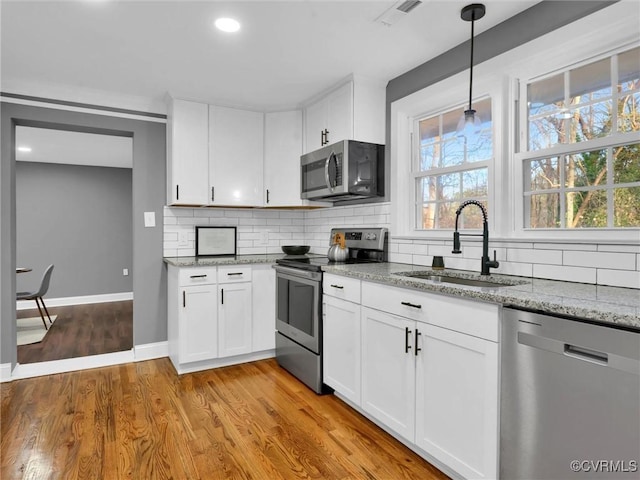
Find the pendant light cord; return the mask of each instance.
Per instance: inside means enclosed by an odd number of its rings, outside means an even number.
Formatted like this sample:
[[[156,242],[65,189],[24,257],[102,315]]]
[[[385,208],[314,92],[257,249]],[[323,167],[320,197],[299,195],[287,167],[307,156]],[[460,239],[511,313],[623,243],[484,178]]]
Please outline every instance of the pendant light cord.
[[[469,94],[469,103],[468,110],[472,110],[472,96],[473,74],[473,69],[474,47],[474,30],[475,16],[475,12],[472,12],[471,25],[471,37],[470,60],[470,71]]]

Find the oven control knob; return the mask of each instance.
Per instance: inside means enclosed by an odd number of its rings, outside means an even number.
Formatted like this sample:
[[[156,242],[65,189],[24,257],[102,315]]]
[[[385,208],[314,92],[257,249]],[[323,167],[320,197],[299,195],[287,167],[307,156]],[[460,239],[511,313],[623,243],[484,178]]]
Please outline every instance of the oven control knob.
[[[374,233],[369,233],[365,235],[365,239],[368,240],[372,241],[377,239],[377,235]]]

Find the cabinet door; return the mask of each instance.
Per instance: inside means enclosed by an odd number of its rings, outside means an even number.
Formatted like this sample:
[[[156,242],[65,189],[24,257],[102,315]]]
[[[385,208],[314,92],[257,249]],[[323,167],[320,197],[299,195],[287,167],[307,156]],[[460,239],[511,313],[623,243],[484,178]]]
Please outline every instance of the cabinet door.
[[[216,358],[218,354],[217,302],[217,292],[216,285],[200,285],[180,288],[179,311],[179,343],[179,363],[186,363]]]
[[[307,153],[318,149],[322,147],[322,141],[324,137],[323,132],[327,126],[327,102],[324,98],[305,108],[305,146],[304,151]]]
[[[209,167],[208,152],[208,137],[209,133],[208,124],[208,105],[194,102],[172,99],[169,105],[168,131],[167,140],[169,163],[168,201],[170,204],[201,205],[208,203],[208,171]]]
[[[353,139],[353,119],[354,115],[353,108],[353,82],[348,82],[327,96],[327,132],[326,139],[328,144],[330,144],[347,139]]]
[[[323,381],[352,402],[359,406],[361,402],[361,318],[360,305],[325,295],[323,299]]]
[[[209,203],[215,205],[242,206],[261,206],[263,195],[262,185],[263,179],[263,147],[264,129],[263,114],[261,113],[216,106],[209,106],[209,140],[210,144],[209,153],[209,182],[211,189]]]
[[[422,343],[416,367],[416,444],[466,478],[497,478],[498,421],[497,417],[498,399],[498,344],[461,333],[429,325],[417,324],[421,332]]]
[[[219,357],[224,357],[242,354],[251,352],[252,346],[252,334],[251,330],[252,316],[252,292],[251,283],[230,284],[218,285],[219,293],[218,320],[219,328]]]
[[[253,266],[252,279],[253,313],[252,338],[252,351],[259,351],[275,349],[275,334],[276,328],[275,324],[276,312],[276,279],[275,270],[270,265]]]
[[[415,322],[396,316],[368,308],[362,307],[362,409],[410,441],[414,441],[415,391],[415,371],[414,346]]]
[[[265,114],[265,151],[264,180],[265,196],[264,201],[266,206],[274,207],[283,206],[299,206],[303,205],[300,195],[300,157],[302,153],[302,114],[301,110]]]

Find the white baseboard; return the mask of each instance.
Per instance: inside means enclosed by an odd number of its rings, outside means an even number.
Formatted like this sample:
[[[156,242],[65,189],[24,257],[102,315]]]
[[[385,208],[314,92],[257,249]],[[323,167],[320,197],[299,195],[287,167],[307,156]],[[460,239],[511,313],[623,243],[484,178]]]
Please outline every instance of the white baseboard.
[[[0,364],[0,383],[10,381],[11,379],[11,366],[10,362],[5,364]]]
[[[62,373],[116,365],[126,363],[134,362],[134,354],[133,349],[127,351],[65,359],[52,361],[27,364],[17,364],[11,375],[11,380],[29,378],[46,375]]]
[[[52,361],[27,364],[17,364],[12,373],[10,364],[0,364],[0,383],[13,380],[74,371],[110,366],[127,363],[149,360],[168,356],[168,341],[133,346],[132,350],[99,355],[95,355]]]
[[[172,363],[176,371],[179,375],[210,369],[257,361],[275,357],[275,349],[268,350],[239,355],[230,357],[220,358],[185,364],[176,364],[172,359]]]
[[[134,355],[135,361],[142,361],[165,357],[169,357],[169,352],[168,341],[160,342],[134,346]]]
[[[71,297],[51,298],[45,297],[45,303],[47,307],[53,307],[88,304],[113,302],[131,300],[133,299],[133,292],[120,292],[122,293],[103,294]],[[19,310],[33,309],[37,308],[34,300],[21,300],[16,303],[16,309]]]

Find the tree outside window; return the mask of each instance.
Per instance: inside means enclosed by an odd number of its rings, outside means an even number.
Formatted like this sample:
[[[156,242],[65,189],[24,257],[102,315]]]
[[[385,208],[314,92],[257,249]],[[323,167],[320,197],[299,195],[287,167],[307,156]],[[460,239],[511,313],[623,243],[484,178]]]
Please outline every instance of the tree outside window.
[[[488,209],[488,188],[489,166],[493,156],[493,147],[491,109],[491,99],[485,99],[474,103],[474,107],[480,116],[482,124],[481,129],[467,137],[456,135],[456,127],[463,108],[457,108],[440,114],[417,120],[418,139],[413,171],[416,188],[416,230],[452,229],[455,227],[455,213],[462,200],[473,199],[480,201]],[[464,209],[458,225],[462,228],[482,228],[482,216],[479,209]]]
[[[528,153],[523,156],[524,166],[525,228],[539,229],[546,228],[620,228],[640,226],[640,145],[638,134],[640,128],[640,47],[527,84]]]

